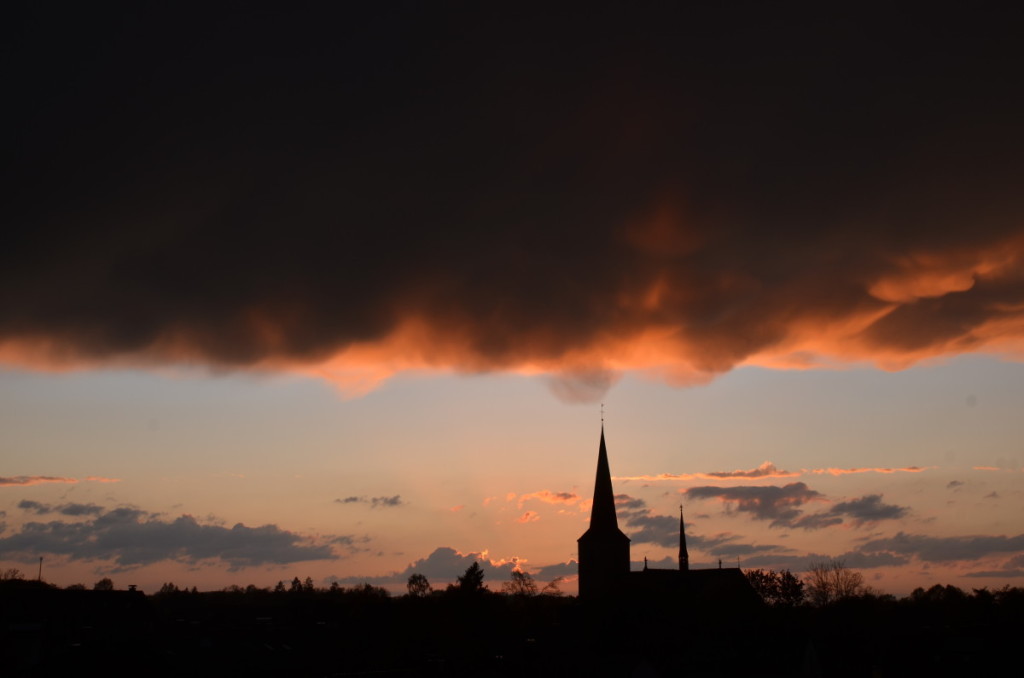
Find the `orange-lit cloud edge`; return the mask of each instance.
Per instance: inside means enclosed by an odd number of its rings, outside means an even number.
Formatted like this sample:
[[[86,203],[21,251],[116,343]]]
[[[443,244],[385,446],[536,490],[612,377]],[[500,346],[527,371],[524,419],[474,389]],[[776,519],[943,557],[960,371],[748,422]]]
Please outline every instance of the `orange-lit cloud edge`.
[[[11,477],[0,477],[0,487],[7,486],[28,486],[57,483],[58,484],[76,484],[83,481],[106,483],[113,483],[120,482],[120,479],[95,476],[88,476],[83,479],[72,478],[68,477],[46,476],[13,476]]]
[[[902,307],[969,291],[980,281],[995,283],[1020,280],[1019,264],[1024,258],[1024,237],[1018,236],[972,251],[950,253],[928,252],[893,257],[886,271],[860,283],[865,294],[854,307],[812,311],[776,310],[778,317],[771,319],[773,339],[749,350],[717,347],[717,338],[699,337],[688,329],[684,311],[686,290],[673,289],[668,272],[655,270],[610,301],[617,312],[607,325],[569,343],[553,335],[556,330],[526,329],[509,341],[516,348],[494,356],[482,349],[473,323],[435,320],[413,307],[398,311],[391,331],[378,339],[339,346],[331,353],[301,360],[288,355],[288,327],[255,308],[238,319],[262,349],[260,356],[245,365],[216,363],[199,348],[202,343],[195,331],[176,327],[172,321],[152,344],[135,353],[94,355],[69,340],[51,336],[17,336],[0,338],[0,364],[24,369],[54,372],[112,367],[165,370],[183,367],[298,374],[329,380],[347,396],[364,395],[392,376],[405,372],[448,373],[500,372],[524,375],[578,376],[638,372],[680,387],[705,383],[738,366],[756,366],[775,369],[836,369],[868,365],[891,371],[967,353],[988,353],[1014,360],[1024,359],[1024,304],[975,301],[986,308],[987,317],[961,332],[912,349],[870,333],[874,325]],[[647,226],[648,230],[658,237],[659,229]]]
[[[805,475],[825,475],[838,476],[868,473],[890,474],[899,473],[920,473],[936,467],[922,467],[914,466],[893,468],[883,467],[830,468],[804,469],[793,471],[779,469],[772,461],[766,461],[754,469],[729,471],[725,472],[670,473],[630,476],[615,476],[614,480],[633,481],[758,481],[779,478],[793,478]]]

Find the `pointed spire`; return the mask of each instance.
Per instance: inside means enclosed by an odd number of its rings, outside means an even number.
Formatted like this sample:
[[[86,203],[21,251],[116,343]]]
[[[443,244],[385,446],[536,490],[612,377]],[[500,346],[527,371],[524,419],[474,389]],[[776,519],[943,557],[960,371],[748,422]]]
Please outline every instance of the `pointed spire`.
[[[684,519],[683,514],[683,507],[680,503],[679,544],[679,569],[682,571],[689,571],[689,563],[688,552],[686,544]]]
[[[603,427],[602,423],[598,461],[590,524],[591,529],[607,529],[618,530],[617,520],[614,502],[614,496]]]

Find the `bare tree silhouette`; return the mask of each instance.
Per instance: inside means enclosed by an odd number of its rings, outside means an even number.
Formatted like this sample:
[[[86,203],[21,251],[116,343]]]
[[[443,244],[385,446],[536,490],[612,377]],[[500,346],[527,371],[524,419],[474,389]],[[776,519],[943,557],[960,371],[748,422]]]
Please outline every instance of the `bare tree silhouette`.
[[[425,597],[430,595],[432,588],[426,576],[419,573],[412,573],[408,579],[407,586],[408,595],[412,597]]]
[[[867,592],[861,573],[846,567],[844,561],[836,559],[828,561],[812,563],[804,578],[807,595],[811,603],[817,606],[823,606],[843,599],[857,596]]]

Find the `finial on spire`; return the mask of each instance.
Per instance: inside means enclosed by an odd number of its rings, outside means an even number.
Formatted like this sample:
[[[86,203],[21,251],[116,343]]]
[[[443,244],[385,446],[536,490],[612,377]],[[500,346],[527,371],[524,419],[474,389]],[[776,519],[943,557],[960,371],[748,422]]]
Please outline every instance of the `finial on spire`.
[[[601,420],[602,427],[603,427],[604,421],[604,403],[602,402],[600,406]]]

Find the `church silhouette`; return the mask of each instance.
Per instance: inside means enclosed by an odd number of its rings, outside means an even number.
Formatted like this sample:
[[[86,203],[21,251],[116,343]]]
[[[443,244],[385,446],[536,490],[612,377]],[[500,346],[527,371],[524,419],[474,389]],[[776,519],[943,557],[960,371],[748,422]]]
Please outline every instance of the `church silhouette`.
[[[662,599],[684,600],[689,606],[736,610],[757,608],[762,605],[761,600],[739,568],[718,568],[690,569],[686,542],[682,506],[680,510],[678,570],[649,568],[645,562],[642,570],[630,571],[630,539],[619,529],[604,430],[602,424],[592,508],[589,528],[578,540],[579,598],[589,601],[612,600],[641,602]]]

